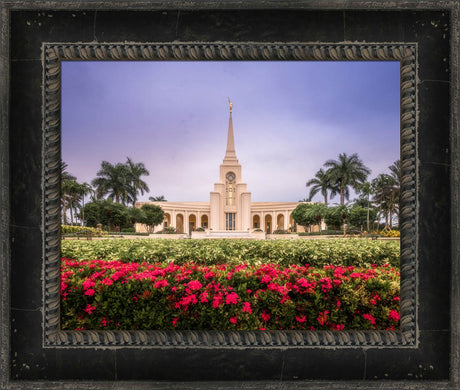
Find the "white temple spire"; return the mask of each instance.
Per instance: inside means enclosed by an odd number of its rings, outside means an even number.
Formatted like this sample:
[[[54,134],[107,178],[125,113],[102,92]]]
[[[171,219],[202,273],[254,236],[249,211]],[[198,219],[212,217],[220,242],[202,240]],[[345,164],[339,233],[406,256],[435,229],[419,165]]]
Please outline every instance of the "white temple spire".
[[[226,153],[224,158],[224,162],[237,162],[236,152],[235,151],[234,138],[233,127],[232,116],[232,112],[233,104],[229,98],[228,98],[230,109],[229,123],[228,127],[227,146]]]

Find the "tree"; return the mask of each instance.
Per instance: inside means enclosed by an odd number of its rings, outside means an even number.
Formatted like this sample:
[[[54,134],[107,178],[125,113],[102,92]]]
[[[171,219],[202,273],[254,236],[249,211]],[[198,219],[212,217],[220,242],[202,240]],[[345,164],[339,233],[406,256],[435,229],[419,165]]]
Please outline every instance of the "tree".
[[[149,187],[141,178],[141,176],[148,176],[149,172],[143,163],[135,163],[127,156],[127,164],[126,162],[128,179],[131,187],[130,189],[130,193],[133,203],[134,207],[137,200],[137,195],[139,191],[143,196],[144,192],[149,192]]]
[[[367,198],[366,200],[367,218],[366,223],[368,233],[370,230],[370,196],[372,192],[371,182],[366,181],[361,185],[359,189],[359,193],[363,196]]]
[[[84,225],[85,221],[84,211],[85,203],[85,196],[89,194],[93,194],[95,192],[94,191],[91,185],[85,182],[84,182],[79,185],[79,190],[78,190],[81,196],[82,204],[80,211],[81,215],[82,225]]]
[[[105,226],[107,226],[110,231],[116,228],[132,227],[128,213],[128,208],[121,204],[115,203],[110,199],[101,199],[93,202],[90,202],[85,205],[84,210],[87,226],[96,227],[99,223]]]
[[[314,217],[310,212],[309,214],[309,209],[311,209],[312,205],[313,204],[309,204],[304,203],[300,204],[292,211],[291,215],[294,221],[298,224],[305,227],[309,226],[315,223],[316,219]]]
[[[325,215],[327,211],[327,207],[325,204],[319,203],[314,203],[316,204],[311,204],[309,208],[305,210],[308,218],[313,218],[317,224],[319,229],[319,232],[321,232],[321,222]]]
[[[62,220],[62,224],[67,225],[67,210],[68,196],[72,186],[71,182],[76,180],[76,177],[72,175],[67,171],[68,165],[63,161],[61,161],[61,206]]]
[[[340,204],[343,205],[345,201],[349,199],[349,186],[357,191],[358,191],[361,184],[365,182],[371,170],[363,164],[356,153],[349,156],[342,152],[339,156],[338,160],[329,160],[325,162],[324,166],[330,168],[328,172],[332,185],[338,187],[338,191],[340,194]]]
[[[148,204],[144,204],[141,208],[145,216],[138,222],[144,223],[147,227],[148,233],[153,233],[155,226],[161,223],[164,219],[164,211],[160,206]]]
[[[400,161],[398,158],[390,167],[389,165],[390,174],[394,179],[395,182],[393,190],[392,198],[396,201],[394,205],[395,207],[395,211],[397,216],[398,222],[399,224],[400,216],[400,189],[402,178],[402,173]],[[390,221],[391,223],[391,218]]]
[[[331,181],[331,176],[329,171],[325,171],[321,169],[315,174],[315,178],[309,180],[306,184],[307,187],[311,186],[308,201],[310,201],[319,191],[323,195],[324,199],[324,204],[327,205],[328,200],[327,193],[330,189],[331,193],[331,197],[335,195],[338,191],[337,187],[334,187]]]
[[[152,201],[156,201],[165,202],[167,201],[163,195],[159,196],[153,197],[149,197],[149,200]]]
[[[371,182],[372,191],[374,196],[373,201],[378,205],[379,213],[379,219],[382,215],[385,219],[385,225],[391,227],[391,216],[396,210],[396,206],[398,202],[399,198],[399,192],[395,189],[396,183],[395,178],[390,175],[386,174],[380,174]]]
[[[362,231],[365,224],[369,225],[369,221],[375,221],[377,215],[377,211],[375,208],[371,208],[367,207],[365,208],[355,203],[351,208],[349,213],[348,222],[352,225],[359,228]],[[369,227],[367,231],[369,232]]]
[[[98,198],[108,195],[112,200],[115,199],[116,203],[120,203],[121,200],[124,204],[129,200],[131,200],[132,191],[130,187],[130,178],[128,169],[126,165],[119,163],[114,165],[104,160],[101,164],[101,168],[97,173],[97,177],[90,183],[95,187]]]
[[[346,229],[347,219],[349,215],[350,211],[350,207],[346,204],[340,204],[340,205],[328,208],[325,216],[326,224],[331,221],[334,226],[341,225],[343,226],[343,234],[346,235]]]
[[[134,207],[130,207],[128,210],[128,215],[130,220],[133,225],[133,226],[138,222],[143,221],[141,220],[145,219],[145,214],[143,210],[139,208]]]

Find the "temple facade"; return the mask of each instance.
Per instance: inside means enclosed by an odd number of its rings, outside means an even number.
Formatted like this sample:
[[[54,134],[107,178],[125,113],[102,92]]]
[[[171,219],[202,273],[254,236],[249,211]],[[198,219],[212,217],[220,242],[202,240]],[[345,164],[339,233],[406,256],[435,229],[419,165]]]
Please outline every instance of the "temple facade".
[[[251,202],[251,195],[242,179],[242,168],[236,156],[232,115],[232,104],[230,101],[230,112],[228,128],[226,152],[222,163],[219,168],[219,179],[210,193],[210,202],[137,202],[135,207],[140,207],[144,204],[153,204],[161,206],[165,213],[165,217],[163,223],[155,227],[155,232],[168,227],[175,227],[178,233],[184,233],[189,234],[198,228],[202,228],[207,231],[229,233],[262,231],[270,234],[279,229],[287,230],[294,226],[294,221],[290,215],[300,202]],[[145,231],[145,226],[137,223],[136,231]]]

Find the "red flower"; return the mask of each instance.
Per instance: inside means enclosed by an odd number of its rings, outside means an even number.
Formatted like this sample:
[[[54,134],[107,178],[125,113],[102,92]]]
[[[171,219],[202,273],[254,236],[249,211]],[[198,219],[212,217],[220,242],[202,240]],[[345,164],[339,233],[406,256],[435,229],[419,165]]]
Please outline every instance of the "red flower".
[[[250,303],[248,302],[243,302],[243,307],[242,311],[245,312],[247,312],[251,314],[252,313],[252,309]]]
[[[196,280],[192,280],[186,285],[192,290],[198,290],[202,288],[203,287],[201,283],[200,282]]]
[[[154,284],[154,288],[159,289],[159,288],[168,286],[170,284],[166,281],[168,280],[161,279],[159,280],[157,280]]]
[[[84,295],[91,296],[93,296],[95,294],[95,290],[93,289],[87,289],[84,293]]]
[[[235,317],[231,317],[230,320],[231,323],[236,324],[237,322],[237,316],[233,316]]]
[[[226,304],[234,304],[236,305],[240,299],[237,293],[232,292],[226,296]]]
[[[376,323],[376,321],[374,317],[370,314],[363,314],[363,318],[367,320],[373,324],[375,325]]]
[[[264,310],[262,314],[261,315],[261,316],[263,320],[263,321],[267,322],[269,321],[271,316],[270,315],[269,313],[268,313]]]
[[[319,317],[318,315],[317,320],[320,325],[325,325],[323,324],[327,323],[327,314],[330,312],[327,310],[323,312],[319,312]]]
[[[89,304],[86,305],[88,306],[84,309],[85,313],[86,311],[90,316],[95,309],[96,311],[96,307],[93,306]]]
[[[301,323],[306,322],[306,316],[304,315],[302,316],[297,316],[295,317],[297,322]]]
[[[390,319],[396,322],[398,322],[400,319],[400,314],[398,312],[394,310],[390,310],[388,317]]]

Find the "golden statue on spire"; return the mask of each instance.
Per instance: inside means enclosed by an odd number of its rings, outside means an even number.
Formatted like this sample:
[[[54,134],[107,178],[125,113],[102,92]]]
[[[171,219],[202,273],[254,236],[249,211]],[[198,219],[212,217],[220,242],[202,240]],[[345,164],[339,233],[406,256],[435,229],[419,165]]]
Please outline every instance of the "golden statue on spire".
[[[233,104],[229,97],[228,98],[230,109],[230,113],[232,113],[232,110]]]

